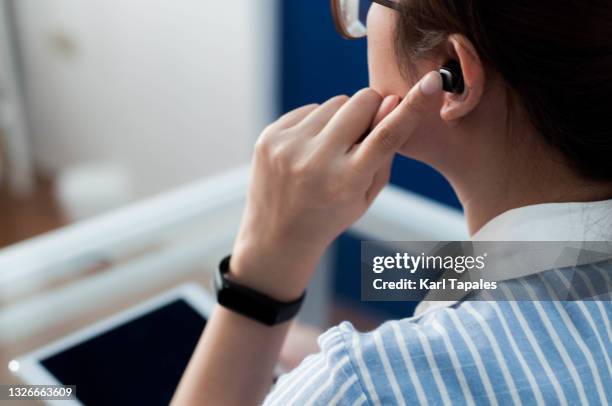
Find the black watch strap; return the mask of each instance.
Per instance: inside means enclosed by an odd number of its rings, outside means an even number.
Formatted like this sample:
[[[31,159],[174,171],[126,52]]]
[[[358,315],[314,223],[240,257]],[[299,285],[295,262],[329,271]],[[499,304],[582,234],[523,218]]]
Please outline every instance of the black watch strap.
[[[253,289],[243,286],[228,279],[227,276],[231,256],[227,256],[221,261],[215,274],[214,283],[217,296],[217,300],[220,305],[247,317],[269,326],[275,325],[292,319],[298,312],[301,306],[305,296],[305,292],[301,297],[294,301],[290,302],[284,302],[278,301]]]

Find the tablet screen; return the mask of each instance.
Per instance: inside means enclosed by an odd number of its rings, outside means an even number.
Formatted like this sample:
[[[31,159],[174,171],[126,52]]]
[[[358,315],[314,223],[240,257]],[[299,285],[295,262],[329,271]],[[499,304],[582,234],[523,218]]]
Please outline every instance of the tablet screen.
[[[120,325],[104,333],[41,361],[42,365],[63,384],[76,386],[76,397],[86,405],[167,405],[171,398],[206,323],[205,318],[182,299],[174,301],[144,315]]]

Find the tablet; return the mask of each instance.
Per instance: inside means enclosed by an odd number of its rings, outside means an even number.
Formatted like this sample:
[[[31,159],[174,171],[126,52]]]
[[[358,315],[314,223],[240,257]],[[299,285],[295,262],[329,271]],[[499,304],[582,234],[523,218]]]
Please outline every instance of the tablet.
[[[46,385],[55,384],[76,385],[76,400],[49,401],[50,404],[67,405],[137,405],[167,405],[171,398],[186,367],[213,307],[214,300],[206,291],[194,284],[186,284],[173,289],[145,302],[18,358],[18,368],[16,372],[27,384]]]

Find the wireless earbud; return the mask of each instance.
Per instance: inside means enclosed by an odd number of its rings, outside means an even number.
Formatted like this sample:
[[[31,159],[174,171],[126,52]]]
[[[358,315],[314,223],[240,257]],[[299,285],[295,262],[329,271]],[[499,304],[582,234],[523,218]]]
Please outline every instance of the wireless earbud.
[[[455,60],[450,60],[443,66],[439,70],[443,80],[443,90],[447,92],[459,94],[463,93],[465,88],[463,76],[460,64]]]

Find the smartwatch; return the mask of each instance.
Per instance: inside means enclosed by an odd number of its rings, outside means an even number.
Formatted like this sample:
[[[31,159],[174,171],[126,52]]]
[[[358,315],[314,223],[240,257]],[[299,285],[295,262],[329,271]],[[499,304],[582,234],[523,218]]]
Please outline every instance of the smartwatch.
[[[214,285],[217,296],[217,301],[219,305],[268,326],[271,326],[282,323],[291,319],[297,314],[305,298],[305,291],[301,297],[294,301],[290,302],[282,302],[274,299],[253,289],[239,284],[228,279],[227,277],[231,255],[226,257],[220,262],[219,266],[214,275]]]

